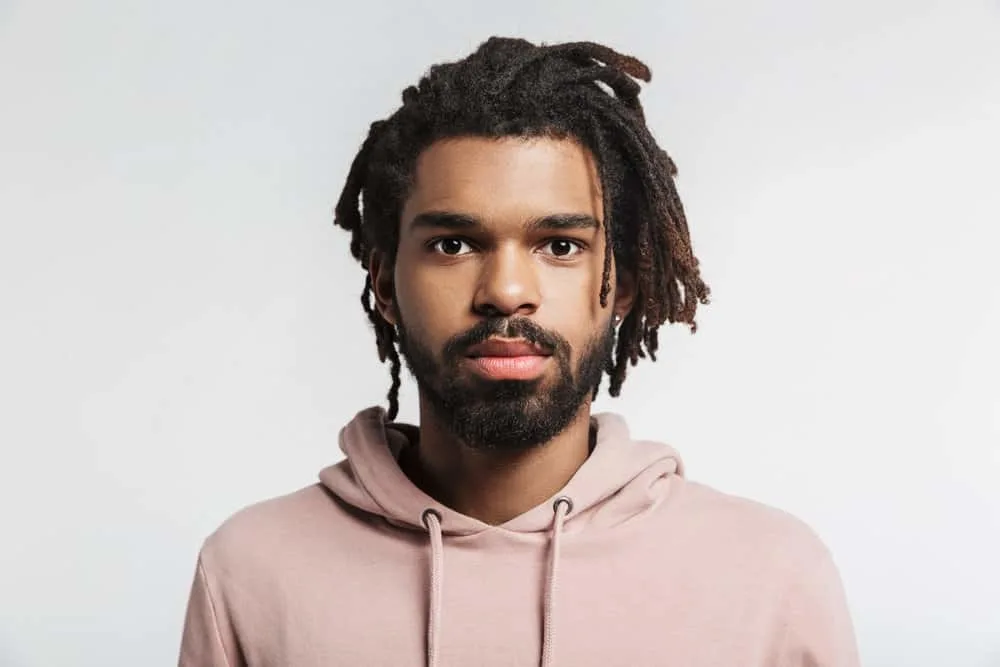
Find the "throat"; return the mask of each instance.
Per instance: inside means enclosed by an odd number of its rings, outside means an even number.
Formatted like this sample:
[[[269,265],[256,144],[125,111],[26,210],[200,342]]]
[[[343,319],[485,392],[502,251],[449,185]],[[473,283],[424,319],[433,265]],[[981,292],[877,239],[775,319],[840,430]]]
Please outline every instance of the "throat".
[[[583,419],[576,420],[562,433],[543,445],[521,452],[502,452],[471,449],[452,440],[438,437],[433,428],[422,423],[419,438],[399,453],[399,464],[402,471],[421,491],[446,507],[490,525],[498,525],[508,522],[558,494],[587,460],[596,443],[596,432],[590,423],[588,410]]]

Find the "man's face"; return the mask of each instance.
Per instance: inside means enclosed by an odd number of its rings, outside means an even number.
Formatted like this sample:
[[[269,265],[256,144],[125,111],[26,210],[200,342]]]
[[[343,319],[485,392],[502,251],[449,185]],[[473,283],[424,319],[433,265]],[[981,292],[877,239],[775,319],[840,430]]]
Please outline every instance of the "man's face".
[[[610,357],[614,342],[613,312],[624,313],[628,304],[622,291],[611,293],[607,309],[600,306],[599,295],[603,273],[604,235],[600,184],[592,154],[572,140],[464,137],[434,142],[418,159],[413,187],[402,211],[396,267],[373,263],[373,282],[380,311],[398,329],[402,355],[418,383],[421,397],[449,430],[469,447],[520,450],[544,443],[562,431],[586,404]]]

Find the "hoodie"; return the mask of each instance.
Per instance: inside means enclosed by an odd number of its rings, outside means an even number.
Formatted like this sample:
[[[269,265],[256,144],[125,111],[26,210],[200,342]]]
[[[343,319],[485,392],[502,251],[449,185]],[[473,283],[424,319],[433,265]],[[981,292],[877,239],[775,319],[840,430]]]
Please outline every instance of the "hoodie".
[[[840,578],[827,549],[807,526],[786,513],[688,481],[677,453],[665,444],[631,439],[623,418],[611,413],[595,414],[596,442],[588,459],[557,495],[504,524],[492,526],[441,505],[414,485],[397,465],[401,450],[416,441],[416,427],[387,422],[381,407],[360,412],[339,434],[344,460],[319,472],[319,483],[283,497],[256,504],[235,514],[205,541],[198,560],[181,643],[179,667],[498,667],[502,666],[581,667],[856,667],[859,658]]]

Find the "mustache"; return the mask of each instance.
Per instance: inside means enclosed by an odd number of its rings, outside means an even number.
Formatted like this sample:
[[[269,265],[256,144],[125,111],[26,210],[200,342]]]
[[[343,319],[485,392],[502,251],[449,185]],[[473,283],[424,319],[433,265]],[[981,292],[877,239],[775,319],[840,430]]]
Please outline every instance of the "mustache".
[[[565,349],[567,343],[563,337],[553,332],[547,331],[531,320],[523,317],[513,318],[488,318],[481,321],[472,328],[450,339],[443,348],[444,357],[462,356],[468,348],[484,342],[492,337],[521,338],[544,349],[547,353],[553,353],[559,349]]]

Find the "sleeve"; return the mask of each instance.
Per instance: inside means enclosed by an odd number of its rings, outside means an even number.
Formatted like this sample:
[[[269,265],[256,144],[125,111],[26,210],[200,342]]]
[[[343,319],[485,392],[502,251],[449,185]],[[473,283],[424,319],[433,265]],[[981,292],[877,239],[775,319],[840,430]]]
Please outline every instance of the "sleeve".
[[[803,569],[792,583],[786,596],[784,627],[778,663],[782,667],[859,667],[860,663],[854,631],[845,594],[839,573],[828,551],[824,549],[822,555],[810,566]]]
[[[242,658],[236,635],[223,610],[213,597],[210,577],[205,565],[203,556],[199,558],[186,613],[180,649],[179,667],[246,667]]]

